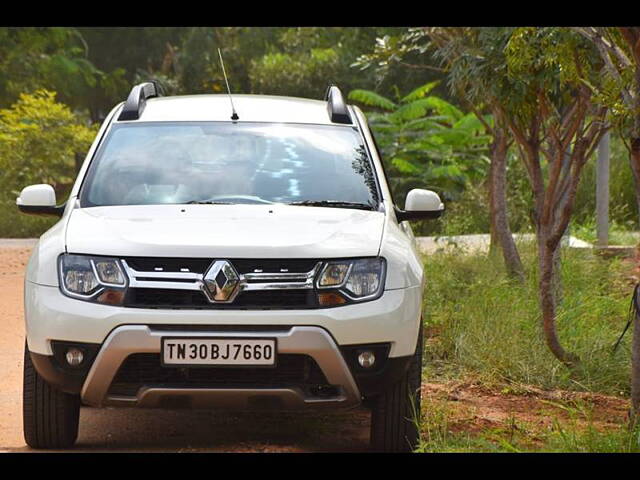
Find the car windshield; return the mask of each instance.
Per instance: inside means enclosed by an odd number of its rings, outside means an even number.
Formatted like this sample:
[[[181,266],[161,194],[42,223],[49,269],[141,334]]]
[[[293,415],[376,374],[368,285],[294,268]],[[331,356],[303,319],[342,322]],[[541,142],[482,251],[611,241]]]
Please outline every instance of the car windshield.
[[[114,125],[91,167],[81,194],[82,206],[204,203],[291,203],[302,205],[336,206],[375,209],[379,201],[374,174],[361,136],[355,127],[342,126],[260,123],[147,123]]]

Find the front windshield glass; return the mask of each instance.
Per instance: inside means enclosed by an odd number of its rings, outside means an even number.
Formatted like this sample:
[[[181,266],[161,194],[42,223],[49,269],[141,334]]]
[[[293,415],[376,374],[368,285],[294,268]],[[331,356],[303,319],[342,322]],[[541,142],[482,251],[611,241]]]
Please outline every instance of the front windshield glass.
[[[248,123],[156,123],[115,125],[92,165],[81,194],[82,206],[205,203],[286,203],[340,202],[358,204],[376,208],[379,200],[374,175],[361,137],[354,127],[291,124]]]

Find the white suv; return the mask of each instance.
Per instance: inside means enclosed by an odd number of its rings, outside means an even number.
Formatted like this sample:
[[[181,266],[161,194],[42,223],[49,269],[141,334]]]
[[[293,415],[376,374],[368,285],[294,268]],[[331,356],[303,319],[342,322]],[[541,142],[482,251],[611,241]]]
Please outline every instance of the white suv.
[[[61,220],[40,237],[27,266],[25,289],[24,433],[27,444],[36,448],[71,447],[77,438],[80,405],[136,407],[262,409],[337,409],[365,405],[372,409],[371,446],[380,452],[414,449],[418,439],[422,342],[421,309],[424,280],[423,267],[408,220],[438,217],[444,208],[437,194],[427,190],[411,190],[403,211],[394,205],[379,154],[363,114],[357,107],[346,105],[338,87],[330,86],[324,101],[257,95],[235,95],[233,115],[229,95],[159,96],[154,83],[135,85],[126,101],[115,107],[104,121],[65,204],[58,207],[51,185],[33,185],[22,190],[16,205],[25,213],[59,215]]]

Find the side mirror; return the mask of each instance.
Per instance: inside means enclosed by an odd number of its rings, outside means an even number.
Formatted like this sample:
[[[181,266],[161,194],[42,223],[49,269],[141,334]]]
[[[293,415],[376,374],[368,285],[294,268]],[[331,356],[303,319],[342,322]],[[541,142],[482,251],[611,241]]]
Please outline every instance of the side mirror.
[[[16,200],[16,204],[21,212],[31,214],[38,214],[62,216],[64,209],[64,205],[56,206],[56,196],[53,187],[47,184],[38,184],[26,187],[21,191],[20,195]]]
[[[396,207],[396,216],[399,222],[410,220],[415,220],[432,219],[440,217],[444,210],[444,206],[438,194],[430,190],[420,189],[412,189],[407,195],[405,203],[405,210],[401,210]]]

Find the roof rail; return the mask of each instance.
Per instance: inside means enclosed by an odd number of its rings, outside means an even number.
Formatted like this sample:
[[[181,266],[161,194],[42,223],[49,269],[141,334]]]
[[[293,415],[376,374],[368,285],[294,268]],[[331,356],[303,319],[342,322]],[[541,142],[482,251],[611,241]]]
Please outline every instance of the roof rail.
[[[160,96],[159,89],[155,82],[144,82],[133,87],[118,118],[118,121],[135,120],[139,119],[146,105],[146,99]]]
[[[352,121],[341,91],[336,85],[329,85],[325,94],[325,100],[328,102],[327,107],[330,119],[335,123],[352,124]]]

